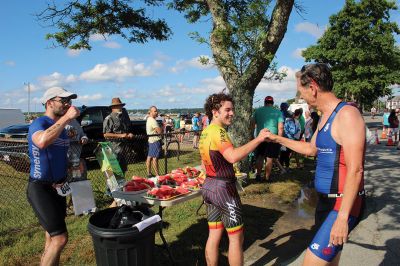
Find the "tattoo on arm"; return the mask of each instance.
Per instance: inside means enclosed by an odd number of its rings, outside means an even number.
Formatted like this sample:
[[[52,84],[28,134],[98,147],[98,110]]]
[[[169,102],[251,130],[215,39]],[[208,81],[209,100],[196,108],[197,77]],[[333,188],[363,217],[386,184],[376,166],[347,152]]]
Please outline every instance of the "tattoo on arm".
[[[59,124],[54,124],[54,125],[46,130],[48,132],[46,133],[51,133],[53,131],[58,129],[61,125]]]

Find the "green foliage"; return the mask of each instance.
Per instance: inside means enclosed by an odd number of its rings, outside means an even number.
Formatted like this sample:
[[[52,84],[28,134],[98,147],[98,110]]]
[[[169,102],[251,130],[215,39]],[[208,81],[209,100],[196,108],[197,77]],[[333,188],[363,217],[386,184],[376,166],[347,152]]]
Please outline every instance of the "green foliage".
[[[296,99],[297,98],[291,98],[293,99],[289,99],[286,101],[290,106],[290,104],[295,103]]]
[[[261,46],[261,42],[267,33],[267,27],[270,22],[270,16],[268,13],[271,1],[260,0],[236,1],[221,1],[221,7],[226,15],[225,19],[227,23],[225,28],[215,30],[214,35],[220,40],[220,44],[224,46],[232,57],[236,68],[242,75],[253,58],[257,57]],[[191,23],[199,21],[201,17],[209,15],[209,9],[205,2],[181,0],[176,0],[168,6],[186,14],[185,18]],[[275,63],[268,73],[268,79],[274,79],[281,80],[285,75],[277,71]],[[197,32],[190,34],[191,38],[201,43],[210,44],[205,37],[202,36]],[[215,59],[217,65],[227,67],[228,63],[222,57]],[[267,60],[271,62],[275,55],[269,55]]]
[[[390,21],[390,10],[397,10],[395,3],[384,0],[363,0],[359,1],[347,0],[343,9],[337,14],[330,17],[330,26],[316,44],[306,49],[303,54],[307,61],[325,62],[331,65],[335,83],[335,93],[346,100],[356,101],[363,105],[369,105],[378,98],[390,94],[389,86],[396,83],[400,83],[400,49],[395,44],[394,34],[400,34],[400,29],[396,23]]]
[[[54,2],[48,5],[44,11],[37,15],[39,20],[49,24],[58,28],[58,32],[46,34],[46,39],[50,39],[55,41],[55,45],[59,45],[73,49],[92,49],[89,40],[91,35],[98,34],[103,35],[105,39],[109,35],[118,34],[130,42],[143,43],[150,39],[157,40],[167,40],[172,33],[165,21],[161,19],[154,19],[146,15],[145,10],[145,6],[156,6],[162,4],[163,0],[144,0],[141,7],[133,8],[130,0],[98,0],[96,1],[68,1],[63,8],[58,9]]]

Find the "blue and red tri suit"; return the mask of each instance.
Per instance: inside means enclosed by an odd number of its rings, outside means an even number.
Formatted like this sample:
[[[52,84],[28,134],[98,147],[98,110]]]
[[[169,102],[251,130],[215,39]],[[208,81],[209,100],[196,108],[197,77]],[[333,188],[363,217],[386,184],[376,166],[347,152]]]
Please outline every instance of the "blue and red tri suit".
[[[318,230],[314,238],[309,246],[310,251],[320,258],[329,262],[333,260],[337,254],[344,247],[340,245],[334,246],[329,244],[330,232],[335,221],[342,202],[342,196],[345,182],[346,182],[347,169],[345,161],[343,148],[332,138],[331,130],[333,122],[337,114],[343,106],[348,104],[344,102],[340,102],[330,116],[322,129],[319,130],[316,140],[317,154],[317,163],[315,179],[315,188],[319,195],[319,201],[316,209],[315,220],[316,226]],[[349,232],[356,226],[364,206],[364,179],[362,178],[359,189],[359,196],[357,196],[352,208],[348,221],[349,225]]]

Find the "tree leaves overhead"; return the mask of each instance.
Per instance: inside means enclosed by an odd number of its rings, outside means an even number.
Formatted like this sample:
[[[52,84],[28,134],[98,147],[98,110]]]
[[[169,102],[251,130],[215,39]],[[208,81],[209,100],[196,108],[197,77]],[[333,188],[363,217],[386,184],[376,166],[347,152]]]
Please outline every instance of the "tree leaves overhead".
[[[216,33],[221,42],[233,57],[235,67],[242,74],[253,58],[259,52],[262,38],[265,36],[270,20],[270,15],[268,11],[271,1],[267,0],[227,0],[221,1],[221,7],[226,15],[225,20],[229,26],[223,30]],[[186,0],[176,0],[169,4],[169,7],[177,10],[185,14],[185,18],[191,23],[197,22],[203,17],[209,16],[209,8],[206,1]],[[202,43],[210,44],[205,38],[196,33],[192,33],[192,37]],[[217,64],[227,66],[227,62],[222,58],[215,58]]]
[[[330,17],[330,26],[316,44],[306,49],[303,54],[307,61],[313,60],[328,63],[332,66],[332,70],[335,82],[335,93],[347,100],[357,101],[361,104],[370,104],[379,97],[389,94],[390,90],[389,86],[396,83],[400,83],[400,49],[395,44],[394,34],[400,34],[399,26],[390,20],[390,10],[397,10],[396,5],[392,2],[384,0],[363,0],[359,1],[347,0],[343,9],[337,14]]]
[[[44,11],[37,15],[39,20],[56,27],[60,31],[48,34],[45,38],[55,40],[54,46],[59,46],[68,47],[72,49],[92,49],[89,40],[90,36],[96,34],[100,34],[104,36],[116,34],[121,36],[130,42],[144,43],[149,40],[166,40],[171,36],[171,31],[166,22],[161,19],[153,19],[146,15],[146,7],[159,5],[164,1],[160,0],[148,0],[142,1],[142,7],[132,7],[139,5],[136,0],[134,5],[131,0],[118,0],[78,1],[68,1],[63,8],[58,8],[54,2],[48,5]]]

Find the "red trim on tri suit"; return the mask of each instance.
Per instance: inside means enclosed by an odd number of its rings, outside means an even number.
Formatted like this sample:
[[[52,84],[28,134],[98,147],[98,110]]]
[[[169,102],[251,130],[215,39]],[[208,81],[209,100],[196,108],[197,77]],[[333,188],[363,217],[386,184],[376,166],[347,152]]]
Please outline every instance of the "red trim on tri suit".
[[[343,193],[346,180],[347,173],[347,169],[345,161],[344,152],[342,147],[340,147],[340,154],[338,162],[338,189],[337,193]],[[350,213],[351,216],[357,217],[361,214],[360,213],[362,207],[362,203],[363,197],[361,196],[357,196]],[[343,197],[339,198],[336,198],[335,204],[334,206],[334,210],[339,211],[339,210],[341,206]],[[363,191],[363,181],[362,179],[359,189],[359,191]]]

